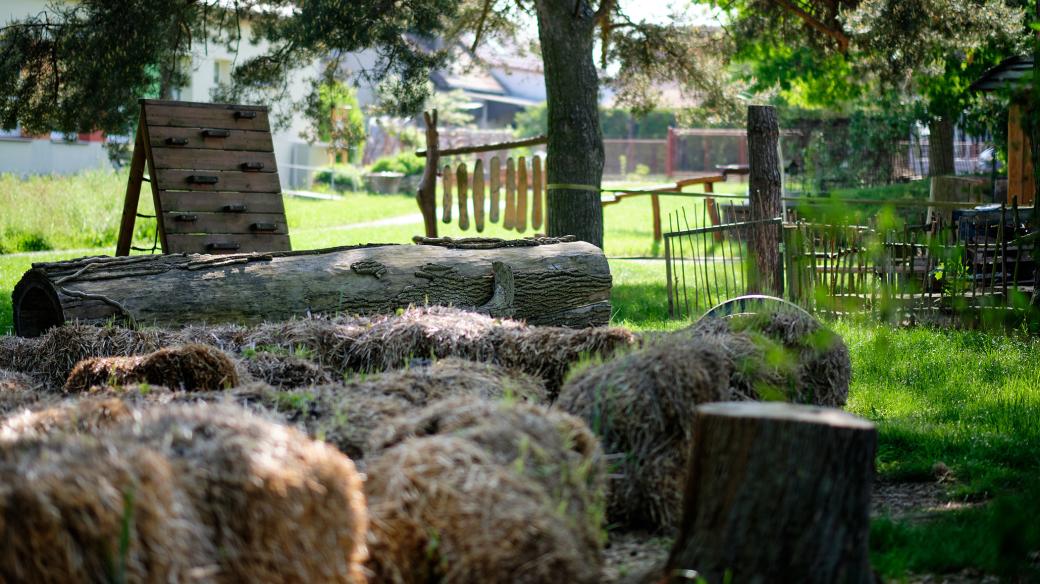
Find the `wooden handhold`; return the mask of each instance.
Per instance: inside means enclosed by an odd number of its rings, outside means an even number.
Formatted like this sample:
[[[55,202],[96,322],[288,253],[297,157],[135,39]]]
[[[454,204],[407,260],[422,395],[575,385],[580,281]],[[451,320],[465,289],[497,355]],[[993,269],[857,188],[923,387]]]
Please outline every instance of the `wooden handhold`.
[[[449,225],[452,221],[452,210],[453,198],[452,193],[454,186],[454,173],[449,165],[444,165],[442,172],[442,222]]]
[[[477,233],[484,231],[484,206],[485,200],[483,163],[481,159],[477,159],[474,165],[473,174],[473,198],[474,220]]]
[[[516,214],[515,202],[516,184],[516,172],[514,159],[510,157],[506,162],[506,196],[503,226],[507,230],[515,228]]]
[[[224,129],[204,129],[201,133],[203,137],[210,138],[226,138],[230,136],[230,130]]]
[[[251,225],[251,230],[259,232],[278,232],[278,226],[273,223],[255,223]]]
[[[188,144],[188,139],[186,138],[170,137],[165,139],[165,144],[171,146],[184,146]]]
[[[214,242],[206,245],[206,248],[212,251],[232,251],[237,250],[241,247],[240,244],[233,242]]]
[[[532,160],[532,216],[531,225],[532,229],[537,230],[541,228],[543,221],[543,200],[542,196],[543,188],[543,178],[541,158],[535,155]]]
[[[254,119],[258,116],[256,111],[236,111],[234,114],[235,119]]]
[[[491,158],[490,163],[490,200],[489,221],[496,224],[499,220],[500,212],[499,206],[500,202],[501,176],[501,160],[496,156]]]
[[[235,203],[231,203],[233,204],[228,204],[223,207],[223,212],[236,213],[244,213],[247,209],[246,205]]]
[[[218,183],[218,177],[211,175],[190,175],[186,177],[186,182],[190,184],[208,185],[212,185]]]
[[[468,173],[465,163],[458,165],[456,177],[457,181],[459,224],[460,229],[465,230],[469,229],[468,202]]]
[[[241,170],[246,171],[260,171],[264,169],[264,164],[261,162],[245,162],[240,165]]]
[[[182,222],[195,222],[199,219],[197,215],[189,214],[180,214],[175,217],[175,221]]]
[[[525,157],[520,156],[518,160],[517,179],[517,191],[515,215],[515,227],[518,233],[522,233],[526,231],[527,225],[527,200],[528,180],[527,163]]]

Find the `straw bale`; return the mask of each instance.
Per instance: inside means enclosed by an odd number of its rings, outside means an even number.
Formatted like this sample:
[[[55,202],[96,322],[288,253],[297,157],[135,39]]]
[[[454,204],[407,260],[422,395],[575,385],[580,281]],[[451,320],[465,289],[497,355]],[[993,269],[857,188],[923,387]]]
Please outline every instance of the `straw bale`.
[[[8,442],[45,437],[54,434],[95,434],[130,419],[133,415],[132,405],[119,398],[111,397],[93,397],[82,399],[73,399],[25,410],[0,419],[0,442]]]
[[[660,342],[577,373],[565,384],[556,405],[583,420],[599,436],[604,449],[612,460],[611,471],[617,478],[611,481],[607,510],[609,521],[627,526],[656,528],[675,526],[679,519],[686,464],[693,433],[693,409],[698,404],[729,399],[730,364],[723,351],[714,343],[695,337],[677,337],[668,342]]]
[[[439,435],[452,436],[468,440],[489,453],[496,463],[518,471],[528,480],[541,486],[569,527],[583,542],[584,547],[597,553],[601,545],[606,473],[602,453],[595,438],[581,420],[566,413],[538,405],[469,397],[458,397],[437,402],[417,412],[405,414],[387,422],[374,437],[371,452],[378,453],[412,438]]]
[[[504,583],[597,582],[599,578],[599,553],[584,546],[554,508],[542,487],[497,462],[492,454],[467,439],[450,436],[433,436],[408,440],[382,453],[370,467],[365,485],[371,521],[368,538],[370,582],[404,584],[435,582],[470,583]]]
[[[0,542],[0,582],[166,582],[204,579],[214,570],[217,556],[212,539],[195,508],[179,485],[177,468],[163,455],[150,448],[133,445],[118,448],[89,437],[71,437],[58,441],[26,441],[0,448]]]
[[[128,430],[117,437],[120,443],[140,443],[158,446],[178,472],[178,478],[212,536],[214,547],[220,551],[219,566],[227,581],[269,582],[280,581],[317,582],[363,582],[361,567],[365,557],[364,536],[368,525],[360,477],[351,461],[328,445],[308,439],[296,430],[269,421],[232,406],[203,404],[171,405],[147,410]]]
[[[17,372],[0,369],[0,416],[34,405],[47,397],[41,390],[41,385],[28,376]]]
[[[383,373],[356,376],[341,383],[294,390],[258,389],[260,404],[266,409],[276,412],[290,422],[302,426],[308,433],[331,443],[354,460],[362,459],[368,450],[370,436],[395,416],[418,410],[437,400],[454,396],[470,396],[488,398],[510,397],[524,402],[544,403],[546,391],[538,379],[494,365],[448,358],[434,361],[427,365]]]
[[[261,352],[248,357],[244,361],[244,368],[252,378],[269,384],[276,387],[306,387],[331,383],[332,379],[330,375],[315,363],[293,355],[282,355],[266,352]]]
[[[227,355],[215,348],[199,344],[192,344],[178,347],[166,348],[141,356],[127,357],[97,357],[81,361],[71,372],[65,385],[66,392],[82,392],[98,386],[145,382],[151,384],[191,390],[213,390],[231,387],[238,384],[239,380],[235,365]]]

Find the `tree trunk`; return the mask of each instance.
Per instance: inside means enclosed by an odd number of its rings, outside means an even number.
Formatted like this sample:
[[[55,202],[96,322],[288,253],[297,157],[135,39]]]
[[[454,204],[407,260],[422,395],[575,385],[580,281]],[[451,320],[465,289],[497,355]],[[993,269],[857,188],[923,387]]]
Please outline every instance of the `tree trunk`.
[[[750,221],[766,221],[782,216],[782,164],[780,159],[778,118],[775,109],[770,106],[748,106],[749,191]],[[780,225],[759,223],[749,227],[749,252],[753,260],[748,287],[748,293],[765,293],[779,295],[782,291],[779,251]]]
[[[548,127],[547,166],[548,184],[580,185],[584,188],[559,189],[555,188],[548,190],[548,212],[547,231],[550,236],[570,235],[603,248],[603,216],[598,189],[601,183],[604,160],[603,142],[598,110],[598,78],[593,58],[593,34],[596,20],[594,12],[586,0],[535,0],[547,95]]]
[[[495,316],[512,317],[534,324],[582,327],[605,325],[609,322],[611,277],[602,251],[586,243],[519,240],[513,242],[436,240],[430,245],[383,245],[296,252],[210,256],[177,254],[112,258],[104,257],[34,265],[22,278],[13,293],[15,329],[20,336],[34,336],[65,322],[105,323],[113,319],[133,325],[171,327],[203,323],[255,324],[318,313],[383,314],[412,305],[448,305],[472,309]]]
[[[704,405],[696,408],[693,443],[680,532],[666,565],[666,575],[693,570],[709,582],[873,583],[868,554],[869,513],[877,435],[872,423],[839,410],[781,403],[729,402]]]
[[[944,176],[956,175],[954,160],[954,124],[951,116],[942,116],[929,121],[929,177]]]

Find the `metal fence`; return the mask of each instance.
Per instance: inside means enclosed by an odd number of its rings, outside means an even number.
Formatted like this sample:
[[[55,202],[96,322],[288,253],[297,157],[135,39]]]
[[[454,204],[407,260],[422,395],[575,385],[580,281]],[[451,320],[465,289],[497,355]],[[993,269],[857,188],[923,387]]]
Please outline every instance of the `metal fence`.
[[[1024,311],[1035,287],[1031,211],[1005,205],[963,209],[961,203],[902,202],[872,216],[863,226],[839,222],[783,221],[780,217],[763,221],[741,221],[711,225],[709,220],[691,228],[682,225],[664,234],[669,315],[675,318],[692,318],[718,303],[758,291],[748,239],[764,225],[775,226],[780,245],[777,251],[781,290],[773,291],[813,312],[835,315],[870,313],[901,321],[972,322],[987,318],[1000,318]],[[673,225],[681,217],[682,211],[669,218]],[[927,219],[921,223],[912,221],[923,214]]]

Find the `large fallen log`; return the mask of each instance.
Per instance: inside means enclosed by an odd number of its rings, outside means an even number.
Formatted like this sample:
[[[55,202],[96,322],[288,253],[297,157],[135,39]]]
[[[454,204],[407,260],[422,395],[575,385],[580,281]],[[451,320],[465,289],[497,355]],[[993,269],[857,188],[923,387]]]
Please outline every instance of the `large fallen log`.
[[[139,326],[177,327],[189,324],[237,323],[251,324],[319,313],[375,314],[392,312],[410,305],[449,305],[499,316],[525,320],[531,324],[579,327],[605,325],[609,322],[611,278],[606,258],[598,247],[568,238],[548,238],[508,241],[489,239],[418,239],[419,245],[375,245],[297,252],[211,256],[178,254],[123,257],[92,257],[56,263],[35,263],[16,286],[13,295],[15,330],[20,336],[36,336],[53,326],[73,321],[95,324],[109,322]]]

